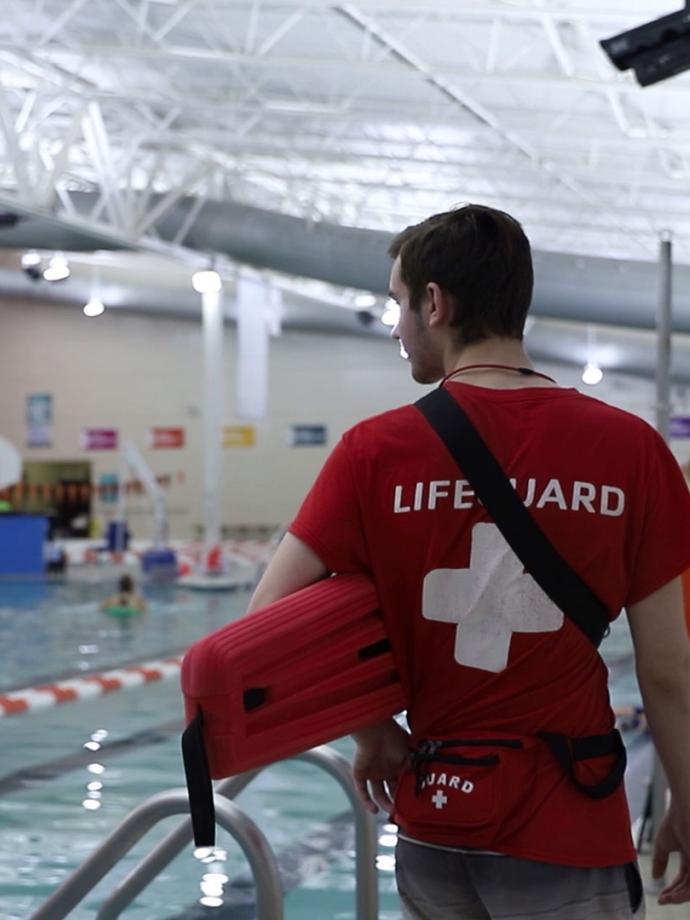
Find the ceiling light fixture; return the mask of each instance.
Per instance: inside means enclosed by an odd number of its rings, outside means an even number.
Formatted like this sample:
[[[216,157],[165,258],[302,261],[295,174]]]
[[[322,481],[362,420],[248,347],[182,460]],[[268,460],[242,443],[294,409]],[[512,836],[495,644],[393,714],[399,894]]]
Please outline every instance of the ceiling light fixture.
[[[376,305],[377,299],[373,294],[367,293],[361,293],[355,296],[355,306],[361,309],[366,309]]]
[[[203,270],[194,272],[192,276],[192,285],[195,291],[200,294],[209,293],[216,293],[220,291],[222,287],[222,281],[219,274],[214,270]]]
[[[53,256],[43,274],[44,279],[48,281],[55,282],[67,279],[71,273],[68,261],[63,254],[58,253]]]
[[[96,317],[104,313],[105,307],[100,299],[92,296],[83,308],[84,315],[88,317]]]
[[[400,316],[400,307],[394,300],[389,299],[386,303],[385,309],[381,317],[381,321],[385,326],[394,327],[398,324]]]
[[[599,365],[594,362],[588,362],[585,367],[582,374],[582,380],[585,384],[592,385],[598,385],[602,380],[604,375]]]
[[[38,281],[43,278],[42,263],[42,257],[36,250],[29,250],[24,253],[21,258],[21,264],[23,272],[33,281]]]

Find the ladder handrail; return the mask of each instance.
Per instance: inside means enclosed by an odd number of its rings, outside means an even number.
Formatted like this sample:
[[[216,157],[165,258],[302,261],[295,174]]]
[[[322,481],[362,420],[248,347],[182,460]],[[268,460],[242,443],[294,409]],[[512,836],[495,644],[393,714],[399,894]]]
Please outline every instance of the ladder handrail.
[[[114,889],[110,895],[101,905],[96,916],[96,920],[115,920],[126,908],[179,854],[193,840],[193,835],[191,818],[187,817],[175,828],[166,835],[133,869]],[[255,777],[259,771],[250,771],[224,780],[215,787],[214,794],[231,799],[246,787]]]
[[[323,769],[339,782],[348,797],[355,818],[356,890],[356,920],[378,920],[378,880],[376,864],[377,846],[376,822],[372,814],[366,810],[357,796],[351,777],[349,764],[346,758],[327,745],[323,745],[290,758],[310,763]],[[125,878],[102,904],[97,915],[97,920],[115,920],[122,912],[184,848],[193,839],[191,819],[187,818],[168,834]],[[220,781],[215,788],[215,794],[230,798],[237,795],[262,772],[276,763]]]
[[[188,813],[189,809],[187,789],[178,789],[156,794],[133,810],[84,863],[74,871],[32,915],[30,920],[63,920],[111,869],[156,823],[172,815]],[[253,821],[232,802],[222,796],[214,795],[214,804],[218,823],[227,830],[239,844],[247,857],[256,881],[257,913],[258,920],[283,920],[282,882],[275,857],[265,837]]]
[[[181,789],[156,794],[133,810],[81,866],[76,869],[31,916],[30,920],[62,920],[134,845],[159,821],[174,814],[189,814],[187,790]],[[215,786],[214,803],[217,821],[239,843],[249,862],[256,882],[258,920],[283,920],[282,884],[275,857],[265,837],[256,824],[229,799],[238,794],[264,770],[268,766],[225,779]],[[323,745],[290,758],[313,764],[331,775],[345,791],[353,811],[355,824],[356,884],[356,920],[378,920],[377,833],[376,821],[359,800],[351,776],[348,760],[329,746]],[[103,903],[97,914],[97,920],[114,920],[137,896],[184,848],[193,839],[191,820],[188,816],[157,845],[126,877]]]

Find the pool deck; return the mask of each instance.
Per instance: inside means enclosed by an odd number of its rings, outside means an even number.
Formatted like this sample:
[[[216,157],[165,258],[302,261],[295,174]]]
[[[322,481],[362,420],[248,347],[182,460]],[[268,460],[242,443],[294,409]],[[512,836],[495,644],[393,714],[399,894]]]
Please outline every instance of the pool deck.
[[[646,913],[646,920],[688,920],[690,916],[690,903],[678,905],[660,906],[657,902],[657,887],[651,880],[651,853],[644,853],[639,856],[640,867],[645,887]],[[678,864],[677,855],[674,855],[670,862],[669,880],[674,877]]]

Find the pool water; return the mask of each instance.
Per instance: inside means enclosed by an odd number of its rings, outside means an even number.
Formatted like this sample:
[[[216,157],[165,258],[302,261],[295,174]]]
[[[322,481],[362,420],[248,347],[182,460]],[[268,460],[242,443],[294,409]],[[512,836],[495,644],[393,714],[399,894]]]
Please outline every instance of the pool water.
[[[61,582],[5,580],[0,582],[0,647],[3,651],[0,673],[0,690],[39,684],[65,676],[102,670],[131,661],[165,657],[182,651],[198,638],[235,619],[243,613],[247,604],[247,590],[202,594],[170,585],[143,586],[143,593],[148,603],[148,611],[143,615],[126,619],[114,617],[98,609],[101,601],[116,591],[116,578],[72,578]]]
[[[89,855],[135,806],[154,793],[185,785],[178,742],[182,723],[182,700],[177,679],[167,681],[0,721],[2,760],[0,766],[0,917],[4,920],[26,920],[64,878]],[[115,584],[69,581],[58,584],[13,584],[0,593],[0,640],[3,688],[17,687],[89,670],[100,670],[129,661],[165,657],[244,612],[248,591],[212,595],[196,594],[176,588],[146,587],[150,613],[139,619],[115,622],[97,610],[100,600]],[[259,824],[280,859],[299,854],[286,904],[286,920],[355,920],[353,837],[346,796],[335,781],[317,768],[293,760],[269,767],[238,797],[238,804]],[[190,844],[125,913],[141,920],[204,917],[215,909],[201,905],[209,866],[198,862]],[[214,916],[248,920],[246,862],[238,846],[219,829],[217,860],[210,869],[227,877],[224,906]],[[110,890],[182,818],[170,818],[151,831],[69,915],[77,920],[91,919]],[[602,650],[611,665],[614,703],[636,703],[639,697],[631,665],[631,642],[625,621],[620,618]],[[400,914],[394,882],[393,833],[382,825],[379,840],[380,920],[397,920]],[[352,749],[352,741],[343,738],[333,746],[347,756]]]

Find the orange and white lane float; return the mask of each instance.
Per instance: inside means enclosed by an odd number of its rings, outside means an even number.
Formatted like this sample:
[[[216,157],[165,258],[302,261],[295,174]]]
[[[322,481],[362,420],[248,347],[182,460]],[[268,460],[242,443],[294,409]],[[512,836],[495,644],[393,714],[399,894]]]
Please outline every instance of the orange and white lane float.
[[[63,703],[94,698],[123,689],[138,686],[179,676],[182,662],[182,655],[109,670],[98,674],[86,675],[34,687],[30,687],[5,693],[0,692],[0,718],[44,710]]]

